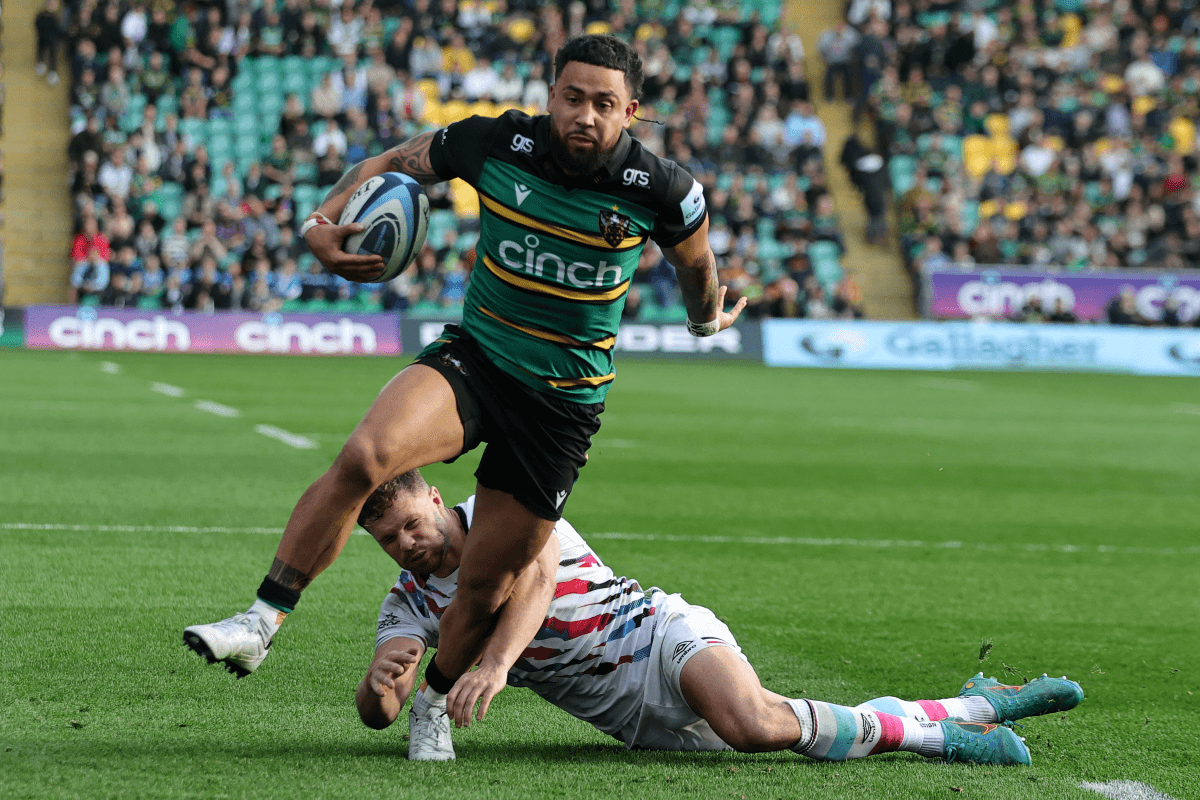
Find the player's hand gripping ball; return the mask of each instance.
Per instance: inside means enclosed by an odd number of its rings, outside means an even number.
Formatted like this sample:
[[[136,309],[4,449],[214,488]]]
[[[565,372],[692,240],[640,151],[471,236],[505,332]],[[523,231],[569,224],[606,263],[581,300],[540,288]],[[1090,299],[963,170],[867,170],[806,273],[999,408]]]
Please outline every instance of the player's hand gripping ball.
[[[428,227],[429,201],[420,184],[408,175],[390,172],[369,179],[362,184],[350,199],[339,218],[339,225],[359,223],[365,226],[363,232],[346,237],[344,248],[345,252],[366,255],[376,254],[384,258],[384,271],[372,282],[386,282],[397,276],[414,261],[424,245]]]

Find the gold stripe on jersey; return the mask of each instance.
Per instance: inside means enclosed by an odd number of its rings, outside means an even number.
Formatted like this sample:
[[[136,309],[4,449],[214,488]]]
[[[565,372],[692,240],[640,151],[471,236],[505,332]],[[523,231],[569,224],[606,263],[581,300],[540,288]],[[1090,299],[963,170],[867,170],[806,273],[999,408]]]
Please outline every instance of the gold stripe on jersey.
[[[502,281],[517,288],[535,293],[548,295],[571,301],[594,302],[609,302],[619,299],[626,291],[630,282],[628,279],[609,290],[601,292],[589,292],[569,289],[553,284],[542,283],[525,278],[501,267],[487,255],[483,255],[482,260],[489,271]]]
[[[609,252],[625,250],[640,246],[646,241],[647,236],[626,236],[618,245],[614,246],[601,236],[582,232],[549,223],[533,218],[507,206],[479,191],[480,199],[485,208],[512,223],[528,229],[536,230],[562,239]]]
[[[594,377],[568,378],[554,378],[539,376],[535,376],[549,385],[558,388],[565,388],[563,389],[586,387],[596,387],[612,381],[615,377],[615,373],[610,373],[604,376]]]
[[[611,336],[590,342],[576,339],[565,335],[546,331],[512,322],[496,314],[483,306],[479,306],[479,311],[485,315],[511,328],[530,336],[574,348],[608,350],[612,349],[615,343],[615,337]]]

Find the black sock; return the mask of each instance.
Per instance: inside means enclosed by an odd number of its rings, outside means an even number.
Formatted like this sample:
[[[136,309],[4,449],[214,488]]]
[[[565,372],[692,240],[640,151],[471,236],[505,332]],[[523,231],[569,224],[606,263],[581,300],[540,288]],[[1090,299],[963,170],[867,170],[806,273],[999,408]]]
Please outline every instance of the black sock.
[[[425,672],[425,679],[432,690],[437,693],[443,695],[448,694],[454,685],[455,681],[446,677],[436,665],[436,659],[432,659],[429,663]]]
[[[301,595],[301,591],[287,587],[266,576],[257,591],[258,598],[286,613],[290,614],[298,603]]]

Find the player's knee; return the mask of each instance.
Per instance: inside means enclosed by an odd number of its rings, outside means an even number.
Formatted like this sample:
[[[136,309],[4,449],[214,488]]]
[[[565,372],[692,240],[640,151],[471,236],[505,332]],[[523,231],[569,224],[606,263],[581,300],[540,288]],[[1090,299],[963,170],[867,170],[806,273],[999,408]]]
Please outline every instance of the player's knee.
[[[357,491],[368,492],[391,477],[391,466],[395,459],[389,448],[383,446],[372,437],[356,433],[349,438],[343,447],[335,463],[338,479]]]
[[[718,735],[735,750],[748,753],[772,751],[780,749],[781,738],[773,708],[767,702],[752,702],[739,705],[736,709],[732,709],[715,724],[710,723]]]
[[[497,613],[507,600],[512,591],[514,581],[511,575],[476,574],[460,578],[456,602],[463,603],[473,618],[479,619],[492,616]]]
[[[754,720],[739,717],[737,720],[725,726],[723,730],[717,734],[736,751],[750,753],[763,752],[778,749],[773,739],[763,725]]]

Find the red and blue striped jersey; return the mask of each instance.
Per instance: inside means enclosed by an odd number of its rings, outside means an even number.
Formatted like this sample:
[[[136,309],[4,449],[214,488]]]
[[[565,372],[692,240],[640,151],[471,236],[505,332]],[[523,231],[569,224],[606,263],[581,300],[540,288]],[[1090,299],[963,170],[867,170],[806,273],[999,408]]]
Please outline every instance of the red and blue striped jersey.
[[[508,674],[509,685],[530,688],[545,699],[606,732],[614,734],[639,711],[646,661],[650,654],[657,608],[665,595],[658,591],[644,592],[636,580],[617,576],[600,559],[565,518],[553,529],[561,548],[555,595],[541,629]],[[377,644],[401,635],[422,640],[430,647],[437,647],[441,615],[453,599],[457,588],[457,571],[446,578],[417,575],[404,569],[382,604],[378,623]],[[460,506],[470,526],[474,504],[473,496]]]

